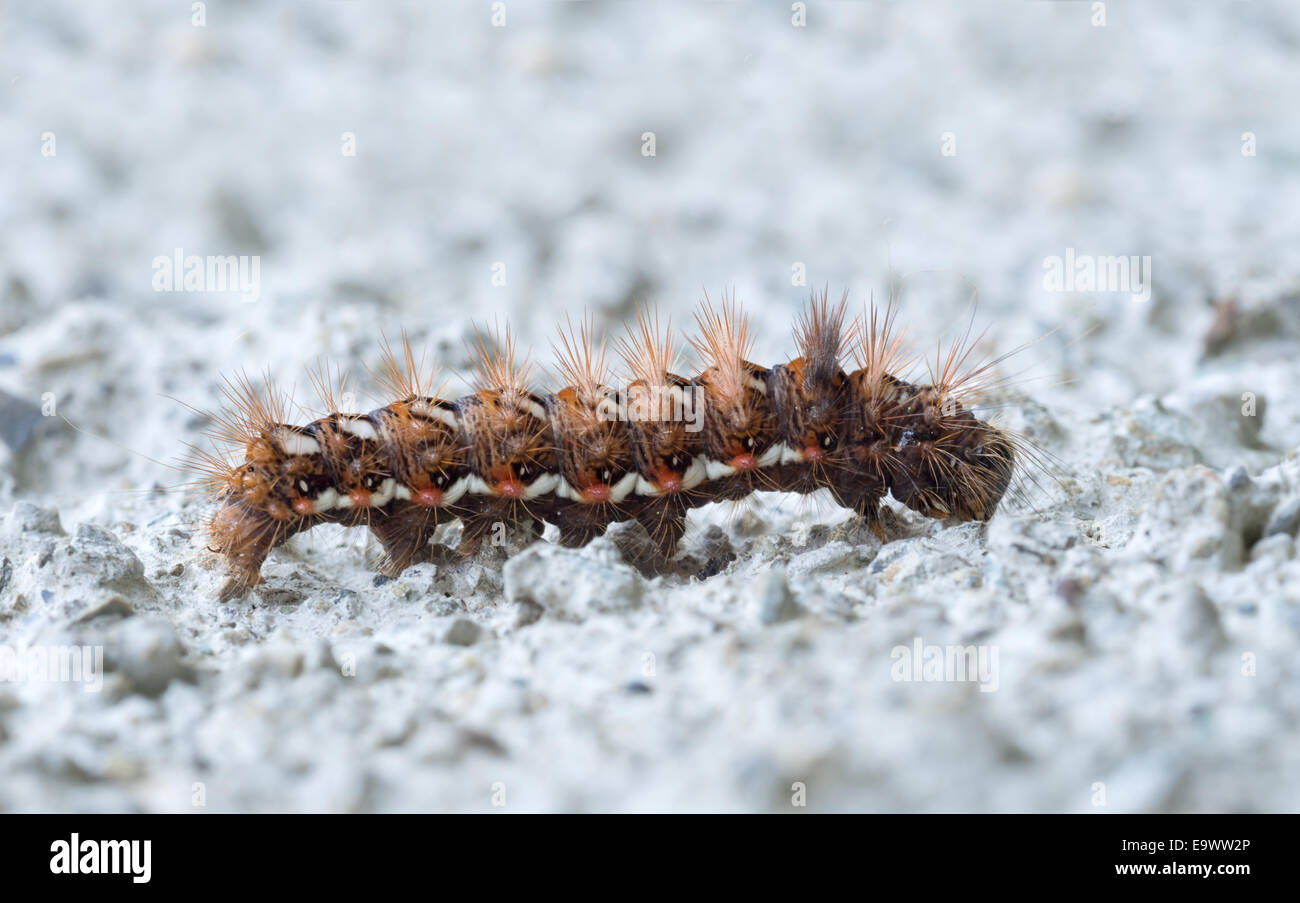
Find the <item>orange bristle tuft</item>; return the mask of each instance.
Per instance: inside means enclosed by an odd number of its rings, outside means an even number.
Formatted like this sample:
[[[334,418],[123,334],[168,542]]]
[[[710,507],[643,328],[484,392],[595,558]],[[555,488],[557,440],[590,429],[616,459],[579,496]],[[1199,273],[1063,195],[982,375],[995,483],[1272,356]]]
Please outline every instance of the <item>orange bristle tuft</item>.
[[[807,307],[799,316],[794,329],[794,337],[799,354],[807,363],[807,379],[821,386],[830,383],[840,371],[842,361],[853,341],[855,328],[845,329],[848,294],[847,290],[839,302],[832,306],[829,302],[829,292],[826,288],[819,298],[815,293],[810,297]]]
[[[865,372],[868,382],[874,386],[882,386],[886,376],[903,377],[910,368],[914,359],[908,350],[904,333],[895,333],[895,323],[897,308],[891,299],[882,312],[873,300],[858,322],[857,336],[853,346],[855,365]]]
[[[566,317],[567,329],[559,328],[559,344],[551,343],[555,355],[557,368],[563,381],[576,390],[579,399],[585,406],[594,407],[601,399],[607,381],[606,346],[603,341],[598,343],[594,341],[594,317],[587,315],[580,322],[576,330],[571,320]]]
[[[436,362],[426,367],[423,353],[417,363],[413,347],[407,334],[404,330],[401,335],[400,354],[394,350],[386,336],[382,337],[379,372],[370,372],[386,396],[384,401],[436,397],[445,389],[445,383],[439,381]]]
[[[743,402],[748,382],[747,358],[752,348],[753,340],[748,321],[734,295],[724,295],[720,307],[715,309],[707,294],[695,316],[702,336],[689,340],[705,361],[710,373],[710,383],[719,401],[725,404],[739,404]]]
[[[533,373],[533,367],[529,358],[517,363],[514,337],[508,325],[503,328],[498,326],[490,330],[482,330],[476,325],[473,330],[474,338],[471,349],[474,358],[472,384],[478,391],[493,390],[507,396],[517,396],[527,393]]]
[[[338,367],[324,361],[319,361],[316,365],[308,370],[308,376],[315,390],[322,414],[345,413],[355,413],[355,394],[347,390],[349,374]]]
[[[642,382],[650,386],[666,386],[668,375],[674,372],[679,364],[670,321],[666,320],[661,330],[658,309],[638,306],[635,316],[635,324],[628,327],[627,335],[618,341],[618,350],[633,380]]]

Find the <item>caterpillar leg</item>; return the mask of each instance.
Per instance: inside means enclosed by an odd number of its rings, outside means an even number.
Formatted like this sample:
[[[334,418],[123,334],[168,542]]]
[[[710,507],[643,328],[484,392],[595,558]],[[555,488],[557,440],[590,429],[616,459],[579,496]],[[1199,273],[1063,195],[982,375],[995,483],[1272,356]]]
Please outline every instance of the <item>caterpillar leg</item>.
[[[884,525],[881,516],[881,505],[880,498],[870,502],[864,501],[860,506],[855,508],[856,513],[862,518],[861,524],[872,532],[872,533],[882,544],[888,541]]]
[[[413,506],[372,521],[370,525],[371,532],[380,542],[384,552],[384,560],[380,570],[385,576],[396,577],[411,565],[432,560],[432,551],[429,544],[438,521],[437,509]]]
[[[659,500],[647,506],[637,515],[637,519],[646,530],[652,540],[659,555],[666,561],[676,557],[679,543],[685,531],[686,523],[686,514],[684,505],[674,495]]]
[[[470,557],[480,553],[485,542],[493,546],[503,545],[510,530],[522,527],[534,537],[541,537],[545,525],[540,518],[518,506],[507,508],[473,515],[462,519],[463,532],[456,550],[462,557]]]
[[[606,524],[598,522],[570,522],[560,526],[559,545],[569,548],[580,548],[606,532]]]
[[[630,519],[630,515],[610,504],[598,504],[575,503],[564,505],[556,505],[546,516],[546,520],[558,528],[560,545],[572,548],[582,547],[596,538],[605,534],[610,524]]]
[[[295,520],[278,520],[257,509],[235,502],[228,502],[219,509],[208,528],[214,544],[213,551],[222,555],[230,576],[219,592],[218,600],[224,603],[240,596],[250,588],[263,582],[260,570],[269,553],[296,533],[310,526],[311,518],[299,518]]]
[[[885,494],[878,480],[867,478],[863,475],[841,474],[839,479],[831,481],[829,486],[833,498],[840,507],[851,509],[861,520],[861,525],[871,531],[882,543],[887,541],[881,517],[881,503]]]
[[[484,542],[500,522],[495,519],[475,518],[468,518],[462,522],[463,528],[460,540],[455,550],[460,556],[467,558],[478,554],[481,550]]]

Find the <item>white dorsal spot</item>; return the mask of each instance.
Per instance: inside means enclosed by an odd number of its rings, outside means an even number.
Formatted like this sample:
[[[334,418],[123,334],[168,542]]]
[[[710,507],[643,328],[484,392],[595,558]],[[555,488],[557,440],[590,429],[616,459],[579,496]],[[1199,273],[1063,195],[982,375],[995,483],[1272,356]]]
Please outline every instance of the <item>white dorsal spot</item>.
[[[378,437],[373,425],[366,419],[359,418],[340,421],[341,425],[344,430],[356,437],[365,440],[376,441]]]
[[[312,437],[291,429],[282,429],[277,436],[278,443],[285,454],[292,456],[306,456],[317,455],[321,453],[321,448],[318,442]]]

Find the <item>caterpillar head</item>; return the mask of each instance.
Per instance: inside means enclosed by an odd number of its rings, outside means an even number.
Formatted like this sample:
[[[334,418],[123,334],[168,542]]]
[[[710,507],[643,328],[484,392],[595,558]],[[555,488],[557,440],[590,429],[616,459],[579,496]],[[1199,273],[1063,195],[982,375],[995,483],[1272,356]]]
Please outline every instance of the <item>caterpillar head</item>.
[[[321,491],[327,491],[329,479],[323,470],[318,443],[304,429],[280,424],[268,424],[247,440],[244,463],[227,470],[222,476],[221,505],[208,525],[209,548],[223,556],[232,578],[220,594],[224,600],[261,581],[259,574],[261,565],[271,550],[314,522],[315,501]]]
[[[1014,444],[1001,430],[976,418],[956,397],[935,386],[913,387],[901,404],[895,420],[895,452],[900,465],[890,482],[893,493],[902,503],[930,517],[986,520],[992,515],[1009,484],[1015,464]]]
[[[323,459],[321,446],[309,428],[279,425],[248,441],[244,463],[231,473],[227,500],[260,511],[273,520],[285,522],[316,513],[318,499],[332,491],[332,481]],[[327,499],[324,507],[333,508],[332,499]]]
[[[955,518],[962,520],[988,520],[994,513],[1010,485],[1016,466],[1015,443],[1009,435],[996,427],[976,421],[979,425],[971,428],[965,435],[966,443],[960,450],[962,462],[959,479],[953,482],[953,491],[947,500]]]

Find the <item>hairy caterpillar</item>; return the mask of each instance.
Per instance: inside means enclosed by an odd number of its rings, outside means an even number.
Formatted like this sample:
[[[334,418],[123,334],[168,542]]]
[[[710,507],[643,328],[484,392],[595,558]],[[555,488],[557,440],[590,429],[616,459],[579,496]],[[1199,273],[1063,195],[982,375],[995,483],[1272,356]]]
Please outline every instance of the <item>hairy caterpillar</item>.
[[[696,316],[700,336],[690,340],[706,366],[695,378],[675,374],[673,334],[644,308],[617,347],[630,379],[622,389],[611,388],[604,344],[594,341],[590,320],[561,331],[556,354],[566,386],[548,395],[530,391],[530,365],[517,363],[511,333],[477,336],[472,394],[453,400],[441,399],[419,370],[406,340],[398,354],[384,342],[381,382],[397,401],[366,414],[339,414],[322,373],[316,382],[332,413],[302,427],[287,423],[287,402],[272,390],[263,394],[245,377],[229,381],[211,435],[243,457],[195,450],[191,460],[219,507],[209,526],[212,549],[223,557],[232,577],[221,594],[226,599],[261,581],[260,569],[269,552],[292,536],[322,523],[369,527],[385,551],[382,571],[390,576],[436,555],[474,555],[495,523],[557,526],[561,544],[580,547],[618,521],[639,521],[665,559],[675,555],[689,508],[762,490],[807,493],[823,489],[877,530],[879,505],[886,494],[927,517],[986,520],[993,515],[1016,470],[1017,437],[975,417],[969,406],[993,364],[965,369],[970,343],[958,341],[931,364],[928,383],[911,383],[901,376],[911,361],[895,329],[893,305],[846,322],[847,295],[834,305],[825,293],[810,300],[793,330],[799,357],[767,369],[747,360],[752,342],[748,323],[735,299],[703,303]],[[454,551],[430,545],[435,526],[459,520],[464,530]]]

